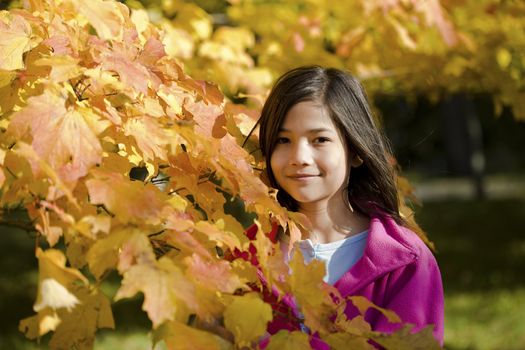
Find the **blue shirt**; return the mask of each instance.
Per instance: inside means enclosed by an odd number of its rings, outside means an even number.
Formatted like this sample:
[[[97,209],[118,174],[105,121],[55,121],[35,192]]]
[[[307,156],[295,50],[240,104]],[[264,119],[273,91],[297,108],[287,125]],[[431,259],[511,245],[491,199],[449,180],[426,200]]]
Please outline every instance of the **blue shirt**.
[[[305,263],[309,263],[314,259],[320,260],[325,262],[326,270],[324,281],[332,285],[347,271],[362,257],[366,246],[368,234],[368,229],[357,234],[338,241],[327,243],[318,243],[314,244],[310,239],[302,240],[298,242],[299,247],[304,257]]]

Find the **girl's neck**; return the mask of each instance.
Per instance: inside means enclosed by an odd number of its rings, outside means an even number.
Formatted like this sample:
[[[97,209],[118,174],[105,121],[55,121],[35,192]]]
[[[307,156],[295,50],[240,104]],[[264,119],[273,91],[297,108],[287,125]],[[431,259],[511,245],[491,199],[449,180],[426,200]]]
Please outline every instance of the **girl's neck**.
[[[340,240],[356,234],[368,229],[369,223],[369,218],[351,208],[344,199],[342,195],[336,195],[328,200],[314,203],[302,204],[299,211],[310,219],[312,227],[312,232],[305,238],[309,238],[316,243],[328,243]]]

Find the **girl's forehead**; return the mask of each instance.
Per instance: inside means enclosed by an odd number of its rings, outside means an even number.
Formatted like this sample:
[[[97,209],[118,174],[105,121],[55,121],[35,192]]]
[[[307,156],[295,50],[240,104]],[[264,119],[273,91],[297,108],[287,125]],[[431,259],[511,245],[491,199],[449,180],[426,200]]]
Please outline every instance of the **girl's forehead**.
[[[336,127],[327,108],[319,103],[311,101],[304,101],[296,104],[288,111],[279,129],[283,131],[306,130],[310,130],[325,129],[331,131],[337,131]]]

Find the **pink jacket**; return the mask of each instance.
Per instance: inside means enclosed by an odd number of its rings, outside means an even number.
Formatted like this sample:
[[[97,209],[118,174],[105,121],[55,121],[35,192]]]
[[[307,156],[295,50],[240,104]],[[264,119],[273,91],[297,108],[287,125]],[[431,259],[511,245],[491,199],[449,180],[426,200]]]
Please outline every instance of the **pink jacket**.
[[[334,285],[340,292],[343,297],[360,295],[366,297],[376,305],[396,312],[403,322],[415,325],[414,332],[428,325],[434,325],[434,336],[442,345],[444,332],[444,305],[443,290],[440,272],[435,259],[431,252],[416,234],[404,227],[399,225],[388,216],[376,216],[371,219],[367,244],[362,258],[341,277]],[[272,334],[282,329],[297,330],[300,326],[295,317],[280,316],[286,308],[295,309],[292,299],[284,297],[284,305],[274,304],[274,309],[278,310],[267,330]],[[376,331],[391,332],[401,327],[400,324],[389,323],[385,317],[377,311],[372,309],[367,311],[365,318]],[[311,342],[312,349],[330,349],[325,343],[314,337]],[[358,314],[357,309],[349,302],[345,312],[349,320]],[[292,315],[291,311],[283,314]]]

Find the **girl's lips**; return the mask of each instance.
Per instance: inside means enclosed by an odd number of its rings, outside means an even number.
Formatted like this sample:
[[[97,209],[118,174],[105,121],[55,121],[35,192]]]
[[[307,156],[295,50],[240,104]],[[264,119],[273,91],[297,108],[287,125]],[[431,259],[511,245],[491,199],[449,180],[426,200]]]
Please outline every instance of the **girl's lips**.
[[[305,180],[317,177],[320,175],[306,174],[293,174],[295,175],[290,175],[287,177],[293,180]]]

